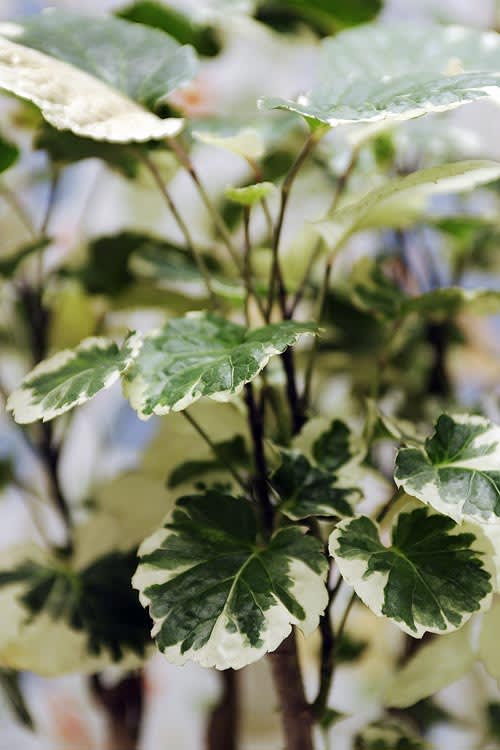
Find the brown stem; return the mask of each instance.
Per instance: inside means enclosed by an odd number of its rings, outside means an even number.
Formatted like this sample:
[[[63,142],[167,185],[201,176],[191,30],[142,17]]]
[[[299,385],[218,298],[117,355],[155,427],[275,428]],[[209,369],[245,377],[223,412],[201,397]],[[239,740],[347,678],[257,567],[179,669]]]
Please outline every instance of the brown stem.
[[[104,685],[99,675],[93,675],[90,680],[91,687],[95,697],[105,711],[108,723],[108,743],[107,750],[137,750],[140,732],[143,707],[143,695],[142,674],[138,673],[127,677],[116,684],[110,687]]]
[[[286,750],[313,750],[313,715],[310,707],[306,700],[301,672],[298,657],[295,631],[275,651],[269,654],[273,677],[280,703]]]
[[[206,745],[208,750],[237,750],[238,744],[239,714],[240,707],[239,684],[239,673],[230,668],[219,673],[222,686],[222,690],[219,701],[211,713],[208,724]]]

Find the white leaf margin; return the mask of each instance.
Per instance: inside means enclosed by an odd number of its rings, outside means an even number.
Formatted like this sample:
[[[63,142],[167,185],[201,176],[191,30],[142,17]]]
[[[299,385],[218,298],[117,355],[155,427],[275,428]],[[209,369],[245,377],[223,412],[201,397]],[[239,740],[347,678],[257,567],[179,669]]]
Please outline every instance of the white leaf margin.
[[[289,559],[288,575],[294,583],[289,593],[302,607],[306,615],[305,620],[298,620],[276,596],[276,603],[263,613],[265,617],[265,627],[260,633],[262,644],[256,648],[245,642],[245,636],[238,631],[230,632],[226,626],[229,621],[224,609],[217,619],[209,639],[205,645],[199,649],[191,648],[182,653],[180,644],[172,645],[162,652],[168,662],[178,665],[183,665],[188,661],[194,661],[204,667],[222,670],[229,668],[240,669],[262,658],[266,653],[274,651],[290,635],[293,625],[298,626],[307,638],[318,626],[320,617],[328,603],[328,593],[325,585],[327,574],[326,566],[323,574],[317,574],[299,559]],[[176,577],[193,566],[189,565],[172,570],[160,569],[150,564],[139,561],[139,565],[132,579],[132,586],[139,591],[140,603],[147,608],[152,601],[144,592],[150,585],[160,585]],[[156,531],[141,544],[138,553],[139,558],[151,553],[163,545],[166,539],[176,532],[163,528]],[[155,619],[151,634],[153,638],[158,634],[166,618]]]
[[[114,344],[111,340],[101,337],[90,337],[85,339],[74,349],[63,350],[41,362],[32,370],[28,374],[22,382],[19,388],[12,392],[7,401],[6,410],[13,413],[15,421],[20,424],[26,424],[41,420],[46,422],[90,400],[94,396],[89,396],[85,391],[81,392],[77,398],[59,407],[48,409],[44,408],[44,399],[40,400],[36,399],[34,391],[30,386],[32,379],[45,374],[54,373],[73,359],[82,351],[97,348],[105,351]],[[111,370],[107,376],[101,390],[107,389],[117,382],[122,374],[137,357],[142,347],[143,339],[139,333],[132,333],[125,341],[121,351],[125,356],[122,367]]]
[[[29,101],[39,107],[44,118],[57,129],[68,130],[79,136],[115,143],[142,142],[172,137],[179,133],[185,122],[179,118],[161,119],[91,75],[67,63],[55,59],[45,54],[6,39],[0,36],[0,88]]]

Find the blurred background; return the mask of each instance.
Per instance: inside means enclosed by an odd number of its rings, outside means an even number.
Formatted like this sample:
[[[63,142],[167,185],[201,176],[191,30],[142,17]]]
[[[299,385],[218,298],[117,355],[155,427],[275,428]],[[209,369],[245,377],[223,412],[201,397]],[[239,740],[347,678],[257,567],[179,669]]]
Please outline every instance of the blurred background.
[[[60,468],[61,480],[76,515],[82,518],[81,549],[89,537],[94,547],[105,549],[117,532],[143,537],[164,515],[164,473],[196,449],[204,450],[180,421],[176,426],[176,445],[168,444],[169,428],[156,420],[140,423],[121,398],[119,389],[110,390],[76,413],[67,431]],[[178,95],[177,106],[194,118],[238,117],[251,122],[257,117],[256,99],[265,95],[295,96],[314,80],[320,33],[302,21],[287,28],[272,28],[264,16],[257,22],[253,0],[164,0],[166,4],[212,30],[198,78]],[[146,180],[132,183],[95,160],[86,160],[66,168],[49,224],[53,241],[45,257],[48,266],[113,233],[149,231],[182,242],[177,227],[165,213],[163,203]],[[23,727],[0,689],[0,750],[105,750],[105,718],[84,676],[51,677],[50,652],[42,630],[32,632],[17,662],[31,664],[38,659],[45,678],[23,670],[18,684],[37,730]],[[151,657],[144,672],[145,708],[140,750],[196,750],[203,747],[206,716],[222,688],[218,676],[193,664],[174,668],[157,655]],[[353,614],[349,633],[354,644],[363,643],[361,658],[352,664],[347,657],[339,669],[333,702],[337,711],[358,714],[336,727],[335,750],[351,750],[356,728],[379,715],[383,683],[394,667],[401,647],[399,630],[361,609]],[[474,104],[447,115],[401,126],[395,143],[401,160],[425,165],[447,160],[474,157],[500,159],[500,109],[488,104]],[[129,288],[125,279],[119,303],[109,310],[99,296],[98,282],[91,299],[76,282],[68,280],[58,299],[58,316],[50,336],[53,350],[74,345],[95,329],[97,319],[107,315],[107,328],[150,327],[162,321],[166,312],[144,300],[140,288]],[[57,521],[45,505],[35,521],[23,497],[25,488],[44,484],[17,428],[0,412],[0,463],[14,462],[18,482],[0,482],[0,557],[14,546],[40,545],[40,523],[58,537]],[[457,346],[449,357],[453,387],[462,404],[477,405],[493,419],[500,419],[498,382],[500,346],[500,321],[495,317],[464,322],[469,344]],[[500,702],[497,684],[480,669],[440,693],[430,736],[438,750],[482,748],[485,729],[484,706]],[[49,189],[48,168],[43,152],[32,148],[14,101],[4,97],[0,98],[1,132],[23,146],[23,157],[5,179],[9,189],[22,196],[23,207],[38,225],[42,219]],[[491,29],[500,27],[500,6],[493,0],[384,0],[379,16],[383,23],[399,20],[412,25],[435,21]],[[242,750],[279,750],[279,722],[265,662],[245,669],[241,677],[245,708],[242,720]],[[248,165],[239,157],[198,142],[193,153],[197,167],[212,195],[221,195],[225,186],[248,180]],[[286,224],[283,245],[292,265],[301,251],[295,237],[302,221],[324,205],[325,178],[308,172],[297,187],[293,212]],[[0,21],[15,20],[55,6],[99,15],[123,9],[128,4],[118,0],[0,0]],[[12,342],[12,304],[4,287],[0,291],[0,381],[7,390],[17,385],[26,369],[26,360]],[[186,212],[195,240],[204,247],[213,240],[211,224],[187,175],[172,172],[171,191]],[[425,236],[432,262],[416,261],[424,289],[446,284],[449,279],[441,241],[431,234]],[[26,228],[5,201],[0,201],[0,254],[26,240]],[[339,416],[351,417],[350,383],[340,374],[323,396],[325,409]],[[488,216],[497,208],[497,197],[486,191],[468,200],[466,210]],[[313,639],[301,647],[309,689],[314,689],[313,662],[319,645]],[[342,134],[324,157],[333,173],[341,168],[347,134]],[[120,508],[133,506],[147,496],[149,519],[138,522],[120,516]],[[488,275],[488,287],[500,289],[500,274],[493,266],[461,280],[463,284],[479,285],[482,273]],[[209,404],[199,407],[215,430],[232,432],[229,415],[225,423]],[[93,524],[86,505],[89,497],[100,499],[108,514]],[[352,258],[373,246],[373,237],[353,243]],[[0,591],[0,618],[8,618],[12,604]],[[124,676],[114,667],[103,674],[111,686]],[[452,728],[441,717],[460,717],[461,727]],[[446,213],[459,212],[452,199],[446,199]],[[329,737],[318,738],[319,747],[330,747]],[[373,489],[382,498],[387,487]],[[432,210],[444,210],[438,200]]]

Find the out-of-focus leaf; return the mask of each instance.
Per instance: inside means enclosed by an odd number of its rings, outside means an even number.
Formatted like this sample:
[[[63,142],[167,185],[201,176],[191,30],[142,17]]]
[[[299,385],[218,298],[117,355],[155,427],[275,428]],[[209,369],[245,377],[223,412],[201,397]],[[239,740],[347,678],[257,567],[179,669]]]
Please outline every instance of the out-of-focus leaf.
[[[274,189],[273,183],[267,182],[260,182],[255,184],[242,187],[230,187],[226,188],[225,193],[226,198],[240,205],[249,207],[261,201],[269,195]]]
[[[0,174],[6,171],[17,162],[20,152],[18,146],[7,140],[0,134]]]
[[[168,477],[168,488],[174,488],[183,483],[190,480],[195,480],[202,475],[216,471],[224,471],[228,463],[232,466],[243,466],[248,467],[251,463],[244,439],[241,435],[237,435],[231,439],[214,444],[217,455],[210,459],[188,460],[175,467]]]
[[[269,25],[279,31],[286,31],[294,28],[300,24],[307,24],[315,31],[322,36],[335,33],[341,28],[352,26],[372,21],[382,8],[382,0],[264,0],[259,3],[257,15],[258,20]]]
[[[35,728],[34,722],[23,695],[19,682],[19,675],[16,671],[4,669],[0,669],[0,691],[2,691],[7,699],[9,705],[19,722],[24,726],[31,730]]]
[[[11,277],[16,271],[18,267],[23,261],[34,253],[45,248],[49,243],[49,239],[42,239],[24,245],[9,256],[0,258],[0,276]]]
[[[359,732],[354,739],[354,750],[425,750],[427,746],[423,740],[415,734],[413,730],[403,722],[392,719],[388,719],[372,723]]]

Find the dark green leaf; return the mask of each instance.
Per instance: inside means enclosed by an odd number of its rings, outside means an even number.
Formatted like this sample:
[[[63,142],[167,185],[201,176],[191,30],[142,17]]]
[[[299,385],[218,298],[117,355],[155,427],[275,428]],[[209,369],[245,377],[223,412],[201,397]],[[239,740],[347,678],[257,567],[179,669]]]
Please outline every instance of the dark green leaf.
[[[359,732],[354,739],[354,750],[425,750],[426,746],[423,740],[416,735],[407,725],[399,721],[386,719],[388,720],[379,721],[369,725]]]
[[[17,162],[20,152],[19,148],[13,143],[7,140],[2,136],[0,134],[0,174],[7,170]]]
[[[173,488],[187,481],[194,480],[200,478],[208,473],[225,470],[228,463],[232,466],[248,466],[250,463],[250,458],[247,451],[244,438],[240,435],[237,435],[231,439],[214,444],[218,457],[204,460],[188,460],[178,465],[170,474],[168,480],[168,487]]]
[[[280,31],[294,30],[298,24],[307,24],[321,36],[332,34],[341,28],[369,22],[378,14],[382,7],[382,0],[266,0],[260,2],[257,14],[257,19]]]
[[[335,418],[332,422],[328,430],[320,435],[313,444],[312,451],[313,457],[320,467],[327,471],[332,472],[336,471],[350,461],[353,457],[353,452],[351,446],[351,432],[345,423]]]
[[[19,673],[12,670],[4,669],[0,669],[0,689],[7,699],[9,705],[19,722],[30,730],[34,730],[35,727],[33,719],[25,700],[20,686]]]
[[[141,562],[132,583],[140,592],[141,602],[148,607],[155,624],[154,631],[158,647],[173,663],[183,663],[190,658],[206,666],[239,668],[258,659],[269,650],[274,650],[289,633],[292,624],[296,624],[307,634],[316,627],[327,600],[325,580],[327,566],[319,541],[303,532],[298,526],[278,530],[266,546],[258,543],[256,518],[250,502],[213,491],[200,495],[185,496],[178,501],[170,521],[143,544],[140,550]]]

